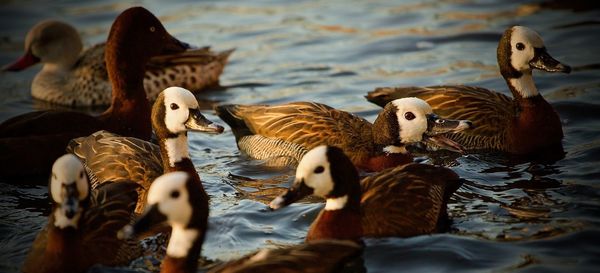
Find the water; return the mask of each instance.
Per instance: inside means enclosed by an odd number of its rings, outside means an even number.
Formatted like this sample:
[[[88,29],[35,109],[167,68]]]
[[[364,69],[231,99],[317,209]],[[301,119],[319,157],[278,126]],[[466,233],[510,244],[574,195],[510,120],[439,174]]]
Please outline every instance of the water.
[[[489,1],[302,1],[179,1],[167,4],[162,1],[136,1],[124,3],[115,1],[2,1],[0,12],[0,64],[8,63],[20,56],[25,32],[37,21],[48,18],[59,18],[77,26],[87,46],[104,40],[114,17],[130,5],[143,5],[159,16],[168,30],[178,38],[196,45],[211,45],[217,49],[237,48],[221,80],[226,90],[208,92],[198,97],[203,100],[232,103],[280,103],[305,100],[318,101],[355,113],[373,121],[380,108],[365,101],[363,95],[379,86],[454,84],[463,83],[509,93],[498,72],[495,49],[500,35],[507,26],[520,23],[540,32],[551,55],[575,68],[571,75],[534,72],[537,86],[559,113],[564,123],[566,157],[556,163],[514,162],[493,156],[472,155],[446,161],[458,174],[471,181],[460,187],[448,207],[453,220],[452,232],[409,238],[368,239],[364,258],[368,272],[598,272],[600,250],[600,125],[600,57],[599,50],[600,12],[593,0],[582,7],[580,1],[553,2]],[[276,212],[267,212],[265,203],[287,186],[293,170],[267,169],[239,154],[231,130],[217,136],[190,134],[191,156],[211,198],[210,227],[202,254],[210,260],[229,260],[260,248],[290,245],[301,242],[310,224],[323,205],[316,203],[300,203]],[[16,186],[3,182],[0,188],[0,272],[17,272],[36,233],[45,224],[49,204],[46,187],[26,185]],[[38,67],[22,73],[0,73],[0,120],[36,109],[47,109],[48,105],[30,100],[29,87]],[[219,119],[208,109],[207,118]]]

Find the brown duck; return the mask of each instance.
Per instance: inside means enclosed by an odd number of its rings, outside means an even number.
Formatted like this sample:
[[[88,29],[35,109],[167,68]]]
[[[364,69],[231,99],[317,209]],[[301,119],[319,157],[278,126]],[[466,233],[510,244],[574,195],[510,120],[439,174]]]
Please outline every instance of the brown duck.
[[[411,164],[388,169],[360,181],[357,172],[349,158],[339,148],[321,145],[311,150],[302,159],[296,171],[296,178],[291,188],[270,203],[271,209],[278,209],[312,194],[326,199],[325,207],[313,222],[307,234],[306,241],[326,239],[359,240],[363,237],[383,237],[392,236],[407,237],[444,231],[448,227],[447,203],[452,194],[459,188],[462,182],[458,175],[447,168],[421,164]]]
[[[159,145],[135,137],[124,137],[105,131],[100,131],[88,136],[75,139],[70,142],[67,150],[73,153],[84,163],[91,178],[93,187],[104,181],[134,181],[140,185],[136,212],[141,213],[146,199],[147,191],[154,180],[163,173],[175,171],[184,171],[197,177],[199,177],[190,158],[188,149],[187,132],[191,131],[215,134],[223,132],[223,127],[208,120],[200,112],[198,103],[191,91],[178,87],[170,87],[161,92],[153,105],[152,114],[152,123]]]
[[[560,118],[551,105],[544,99],[535,86],[532,75],[532,69],[538,69],[550,72],[570,72],[570,67],[555,60],[549,55],[539,34],[528,28],[515,25],[504,32],[497,49],[497,58],[501,73],[508,85],[514,98],[480,87],[456,86],[378,88],[367,95],[368,100],[382,106],[392,100],[404,97],[418,97],[428,102],[436,112],[445,117],[457,119],[467,119],[473,122],[475,129],[447,135],[451,139],[461,144],[469,151],[486,150],[500,151],[515,154],[534,154],[549,149],[562,153],[562,143],[563,133]]]
[[[312,102],[298,102],[275,106],[259,105],[225,105],[216,107],[217,114],[231,127],[240,150],[253,158],[272,161],[277,160],[286,165],[295,165],[307,151],[319,145],[333,145],[341,148],[351,159],[357,168],[368,171],[377,171],[413,161],[406,149],[408,144],[423,142],[435,143],[445,148],[460,151],[461,147],[440,135],[447,132],[459,132],[472,126],[468,120],[446,120],[435,115],[429,105],[421,99],[413,98],[405,98],[388,103],[373,124],[362,118],[347,112],[335,109],[323,104]]]
[[[102,106],[111,104],[111,86],[108,75],[105,60],[105,53],[106,43],[100,43],[82,52],[82,41],[76,30],[71,26],[63,22],[52,20],[39,22],[28,32],[25,42],[25,54],[16,62],[3,68],[9,71],[20,71],[39,62],[44,64],[41,71],[34,77],[31,88],[31,93],[33,98],[57,104],[69,106]],[[148,99],[152,101],[156,99],[159,92],[170,86],[179,86],[195,91],[199,91],[207,87],[218,85],[219,77],[223,70],[232,51],[212,52],[208,46],[159,56],[151,58],[147,64],[143,83]]]
[[[70,273],[79,273],[86,272],[89,267],[96,264],[111,266],[126,265],[141,254],[141,250],[136,241],[117,239],[117,232],[132,220],[137,195],[135,183],[106,183],[92,191],[83,166],[74,155],[67,154],[57,159],[52,168],[49,189],[53,207],[46,227],[39,233],[34,242],[25,261],[22,271],[28,273],[53,273],[57,272]]]
[[[148,196],[146,210],[142,216],[136,220],[134,225],[123,228],[120,236],[127,237],[144,232],[156,225],[167,221],[172,227],[172,233],[167,248],[167,255],[162,263],[161,273],[193,273],[197,272],[198,261],[207,225],[207,219],[204,215],[208,213],[208,200],[197,195],[202,190],[202,185],[191,179],[189,174],[184,172],[172,172],[161,176],[152,183]],[[338,272],[345,264],[360,255],[362,251],[362,246],[352,241],[322,240],[282,249],[262,250],[239,259],[213,268],[208,272],[316,272]]]
[[[150,139],[152,129],[150,122],[150,105],[146,97],[143,82],[146,63],[153,56],[184,51],[187,47],[168,33],[157,18],[144,8],[135,7],[126,10],[118,16],[112,26],[107,42],[105,60],[112,88],[112,100],[110,108],[99,116],[91,116],[80,112],[49,110],[32,112],[12,118],[0,124],[0,175],[5,176],[47,175],[54,160],[64,153],[67,143],[74,138],[88,135],[99,130],[105,130],[125,136],[131,136],[147,140]]]

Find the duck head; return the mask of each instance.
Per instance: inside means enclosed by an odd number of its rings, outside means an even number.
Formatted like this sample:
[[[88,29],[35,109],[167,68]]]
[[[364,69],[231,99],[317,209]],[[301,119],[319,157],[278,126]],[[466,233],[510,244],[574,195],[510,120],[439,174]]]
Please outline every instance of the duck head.
[[[219,125],[214,123],[201,114],[197,100],[189,90],[178,87],[169,87],[161,92],[154,104],[153,109],[152,124],[158,136],[166,137],[173,136],[192,131],[214,134],[218,134],[223,132],[224,128]]]
[[[202,204],[203,201],[194,196],[194,182],[188,173],[178,171],[165,174],[157,178],[152,184],[148,192],[146,209],[144,213],[137,219],[133,225],[127,225],[119,232],[118,237],[123,238],[128,238],[148,231],[154,226],[165,223],[169,224],[172,228],[172,233],[167,248],[167,255],[172,258],[182,259],[192,257],[193,265],[197,265],[197,260],[193,260],[194,255],[198,255],[201,247],[198,242],[203,236],[203,229],[206,225],[206,218],[198,216],[203,214],[200,210],[207,209],[208,204]]]
[[[532,69],[537,69],[549,72],[557,72],[570,73],[571,67],[561,63],[553,58],[547,51],[541,36],[536,32],[529,28],[521,26],[513,26],[505,31],[499,43],[497,50],[497,58],[501,73],[508,82],[513,95],[526,98],[535,96],[539,94],[531,78]]]
[[[463,149],[461,145],[443,136],[446,133],[456,133],[473,127],[472,123],[467,120],[452,120],[442,118],[433,113],[431,106],[423,100],[418,98],[410,97],[406,98],[397,99],[388,103],[379,115],[374,123],[373,136],[374,142],[379,146],[383,147],[383,151],[390,153],[406,153],[406,145],[422,143],[435,145],[448,150],[462,152]]]
[[[19,71],[27,68],[39,62],[45,63],[50,66],[54,66],[67,69],[75,64],[83,47],[83,45],[79,35],[73,27],[63,22],[52,20],[47,20],[39,23],[32,27],[28,33],[25,40],[25,52],[23,56],[12,64],[2,67],[6,71]]]
[[[360,205],[360,185],[358,173],[350,159],[337,147],[321,145],[307,152],[301,160],[296,170],[296,174],[295,179],[292,185],[286,192],[275,199],[269,204],[270,208],[275,210],[288,205],[299,200],[308,195],[315,195],[326,199],[326,203],[325,210],[333,211],[348,208],[358,209]]]
[[[77,228],[79,220],[88,204],[90,196],[90,186],[88,177],[82,164],[73,154],[65,154],[56,160],[53,164],[49,187],[51,199],[54,203],[54,226],[63,229],[68,227]]]

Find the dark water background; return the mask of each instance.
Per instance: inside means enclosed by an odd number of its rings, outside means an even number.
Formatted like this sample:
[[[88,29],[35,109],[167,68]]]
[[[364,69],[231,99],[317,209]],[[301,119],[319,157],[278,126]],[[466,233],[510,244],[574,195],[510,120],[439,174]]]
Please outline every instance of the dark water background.
[[[496,46],[503,29],[516,23],[530,27],[541,34],[550,53],[557,59],[575,68],[571,75],[534,72],[538,89],[555,107],[563,120],[565,158],[552,164],[507,161],[502,157],[471,155],[443,162],[469,181],[452,198],[449,210],[454,220],[451,233],[405,238],[368,239],[364,259],[369,272],[600,272],[600,59],[600,10],[596,1],[480,1],[462,0],[428,1],[181,1],[156,1],[0,1],[0,64],[9,63],[21,55],[25,32],[41,19],[58,18],[76,25],[87,46],[105,40],[111,23],[119,12],[132,5],[143,5],[157,15],[173,35],[195,45],[211,45],[216,49],[237,48],[221,80],[226,89],[202,94],[198,99],[231,103],[280,103],[302,100],[318,101],[355,113],[372,121],[380,109],[364,100],[363,95],[378,86],[456,84],[462,83],[485,87],[509,94],[496,65]],[[202,253],[208,259],[228,260],[261,248],[295,244],[302,241],[311,222],[322,207],[320,203],[301,203],[277,212],[267,212],[265,204],[287,184],[293,170],[269,169],[239,154],[230,130],[216,137],[190,133],[191,156],[211,198],[210,227]],[[0,272],[17,272],[36,233],[45,224],[49,206],[46,186],[12,186],[0,181]],[[45,109],[51,106],[30,100],[29,86],[39,66],[24,73],[0,73],[0,120],[35,109]],[[210,119],[218,120],[211,110],[204,112]],[[437,159],[422,157],[423,162]]]

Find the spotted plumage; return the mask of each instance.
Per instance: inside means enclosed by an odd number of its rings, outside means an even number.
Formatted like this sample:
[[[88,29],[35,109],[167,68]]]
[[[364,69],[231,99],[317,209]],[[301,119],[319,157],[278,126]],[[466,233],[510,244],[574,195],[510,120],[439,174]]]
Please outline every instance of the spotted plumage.
[[[37,99],[67,106],[102,106],[111,104],[111,88],[105,62],[105,43],[100,43],[82,51],[82,44],[80,36],[72,26],[59,21],[48,20],[36,24],[28,33],[25,45],[26,53],[44,64],[43,68],[35,77],[32,83],[31,92],[32,96]],[[220,76],[233,50],[218,52],[213,51],[208,47],[190,49],[184,52],[169,54],[152,58],[147,65],[143,85],[149,100],[155,100],[159,92],[170,86],[179,86],[194,91],[200,91],[208,87],[218,85]],[[14,71],[23,69],[28,66],[11,65],[4,69]],[[34,61],[27,65],[34,65]]]
[[[382,106],[395,99],[406,97],[417,97],[425,100],[431,105],[435,112],[446,117],[457,119],[467,119],[473,122],[475,129],[448,135],[449,138],[461,144],[469,151],[499,151],[517,154],[527,154],[546,153],[550,150],[562,155],[562,126],[558,115],[553,108],[541,95],[535,86],[532,76],[532,69],[538,69],[550,72],[570,72],[570,68],[553,59],[547,52],[540,36],[532,30],[521,26],[515,26],[506,30],[499,43],[497,50],[497,59],[500,70],[514,98],[483,88],[460,85],[456,86],[448,86],[378,88],[367,95],[368,100]]]

